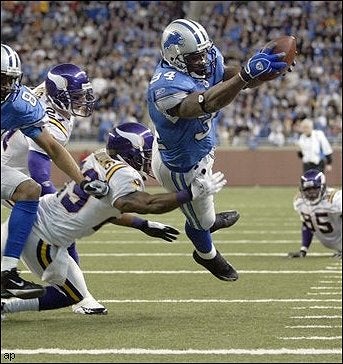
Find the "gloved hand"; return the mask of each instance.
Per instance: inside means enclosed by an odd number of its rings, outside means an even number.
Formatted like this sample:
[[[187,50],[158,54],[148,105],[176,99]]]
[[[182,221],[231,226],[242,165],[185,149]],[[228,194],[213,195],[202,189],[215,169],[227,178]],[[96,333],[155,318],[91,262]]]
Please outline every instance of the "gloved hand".
[[[297,252],[292,252],[288,253],[288,257],[291,258],[305,258],[307,253],[305,250],[301,250]]]
[[[106,196],[109,191],[109,187],[106,181],[96,180],[91,181],[85,180],[83,180],[80,184],[81,189],[90,195],[100,199],[101,198],[105,196]]]
[[[282,70],[287,67],[287,63],[279,60],[286,55],[284,52],[276,54],[272,54],[273,49],[268,49],[268,48],[263,51],[261,51],[250,58],[245,66],[240,72],[240,76],[246,83],[262,75],[270,73],[274,73]]]
[[[191,184],[192,201],[198,198],[208,197],[206,196],[214,194],[221,190],[223,186],[228,182],[224,177],[223,173],[219,171],[211,175],[205,174],[207,175],[200,175],[195,178]]]
[[[161,238],[169,242],[173,242],[172,241],[177,239],[178,238],[174,235],[180,235],[179,231],[174,228],[173,227],[162,224],[162,223],[145,220],[141,225],[139,228],[141,231],[150,236],[155,237]]]

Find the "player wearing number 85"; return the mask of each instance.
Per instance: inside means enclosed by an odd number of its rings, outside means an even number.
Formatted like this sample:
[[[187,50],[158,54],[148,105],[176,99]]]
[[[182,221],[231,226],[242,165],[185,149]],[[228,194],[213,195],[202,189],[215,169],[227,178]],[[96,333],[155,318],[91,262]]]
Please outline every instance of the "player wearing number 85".
[[[88,193],[100,197],[108,194],[108,185],[100,180],[92,182],[86,181],[77,164],[68,151],[49,134],[44,128],[44,122],[45,110],[35,95],[26,87],[21,84],[22,73],[20,57],[10,46],[1,44],[1,135],[10,130],[19,130],[26,136],[34,140],[51,158],[57,166],[77,183]],[[39,198],[41,191],[40,185],[31,178],[15,168],[1,163],[1,199],[14,200],[15,204],[11,213],[9,223],[9,233],[1,265],[1,298],[15,297],[25,299],[42,296],[45,291],[42,286],[22,279],[18,274],[17,267],[19,259],[36,217]],[[97,188],[93,188],[95,182]],[[64,91],[62,86],[59,90]]]
[[[251,57],[243,68],[225,67],[222,54],[210,39],[202,25],[190,19],[177,19],[170,23],[163,32],[161,42],[161,59],[150,82],[148,90],[148,105],[149,113],[156,130],[152,167],[155,175],[160,184],[170,191],[176,191],[186,187],[195,176],[202,173],[211,174],[214,160],[215,138],[215,129],[218,111],[231,103],[242,89],[259,85],[263,82],[256,81],[259,76],[283,69],[288,65],[280,60],[284,53],[272,54],[270,49],[258,53]],[[180,208],[186,217],[185,232],[195,247],[193,254],[194,260],[203,266],[219,279],[232,282],[238,278],[237,272],[218,252],[212,242],[211,233],[219,228],[232,226],[240,218],[236,210],[216,214],[212,195],[207,198],[189,202]]]
[[[299,252],[291,252],[287,255],[291,258],[301,258],[305,257],[310,246],[314,235],[325,247],[335,251],[334,256],[341,259],[342,255],[342,191],[332,188],[327,188],[324,174],[318,170],[310,169],[301,177],[300,185],[299,189],[300,191],[294,199],[294,208],[298,213],[302,221],[302,243]]]

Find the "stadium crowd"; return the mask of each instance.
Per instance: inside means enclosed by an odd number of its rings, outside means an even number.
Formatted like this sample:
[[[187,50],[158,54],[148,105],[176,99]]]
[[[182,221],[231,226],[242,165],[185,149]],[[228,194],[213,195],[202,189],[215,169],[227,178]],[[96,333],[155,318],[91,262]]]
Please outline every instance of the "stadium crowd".
[[[59,63],[74,63],[87,70],[99,100],[93,117],[78,119],[71,140],[96,140],[103,143],[105,133],[112,126],[131,121],[149,123],[146,107],[146,92],[150,78],[160,55],[160,32],[171,20],[188,16],[190,2],[160,1],[30,1],[2,1],[1,7],[2,42],[9,44],[19,53],[23,64],[23,83],[29,86],[36,86],[43,81],[49,68]],[[341,143],[342,127],[342,26],[341,17],[343,4],[339,1],[242,1],[202,2],[201,16],[197,20],[204,26],[229,63],[239,65],[270,40],[281,35],[294,35],[297,39],[298,50],[297,63],[293,72],[254,89],[241,92],[233,104],[222,111],[218,130],[218,144],[239,146],[243,144],[255,149],[263,141],[272,146],[292,145],[299,136],[298,123],[305,118],[313,119],[315,128],[322,130],[333,144]]]

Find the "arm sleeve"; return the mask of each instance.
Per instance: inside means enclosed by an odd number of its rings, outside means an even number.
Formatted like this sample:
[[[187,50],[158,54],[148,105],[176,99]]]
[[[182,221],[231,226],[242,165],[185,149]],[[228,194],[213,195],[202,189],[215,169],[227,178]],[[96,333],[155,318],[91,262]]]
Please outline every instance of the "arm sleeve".
[[[41,195],[50,194],[55,193],[56,189],[54,185],[50,180],[51,170],[51,162],[50,158],[46,155],[35,151],[29,151],[28,158],[28,166],[31,176],[36,182],[40,184],[42,188]]]
[[[301,250],[303,250],[307,251],[311,244],[313,236],[313,234],[311,230],[310,231],[304,223],[302,226],[302,243]]]

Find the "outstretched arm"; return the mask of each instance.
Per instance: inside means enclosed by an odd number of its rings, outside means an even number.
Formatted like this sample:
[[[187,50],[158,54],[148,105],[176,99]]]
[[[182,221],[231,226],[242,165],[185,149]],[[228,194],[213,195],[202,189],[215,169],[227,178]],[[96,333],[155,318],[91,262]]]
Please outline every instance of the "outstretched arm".
[[[226,183],[227,182],[222,172],[217,172],[211,175],[205,174],[197,176],[192,182],[189,188],[178,192],[155,194],[151,194],[141,191],[136,191],[119,198],[114,202],[114,206],[122,212],[132,212],[140,214],[162,214],[174,210],[182,205],[198,198],[203,198],[209,195],[219,192]]]
[[[117,225],[135,228],[140,230],[149,236],[163,239],[164,240],[170,242],[177,239],[177,235],[179,235],[179,231],[172,227],[164,224],[143,219],[137,216],[130,214],[126,213],[117,218],[110,218],[109,222]]]
[[[76,162],[67,150],[50,135],[44,128],[43,131],[35,140],[35,141],[40,147],[44,149],[57,166],[78,184],[85,179],[81,172]]]
[[[310,246],[313,238],[313,234],[311,230],[309,230],[307,226],[304,224],[302,224],[302,242],[301,246],[300,251],[296,252],[291,252],[287,255],[291,258],[305,257]]]

